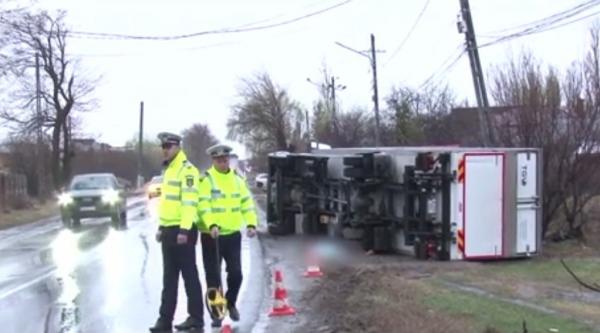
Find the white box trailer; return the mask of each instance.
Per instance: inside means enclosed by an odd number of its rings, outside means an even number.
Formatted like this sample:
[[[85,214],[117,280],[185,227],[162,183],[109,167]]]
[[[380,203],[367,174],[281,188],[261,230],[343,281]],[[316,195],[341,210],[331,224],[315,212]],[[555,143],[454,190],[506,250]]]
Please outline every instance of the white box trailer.
[[[413,253],[420,258],[436,258],[444,260],[482,260],[532,256],[540,253],[541,237],[541,150],[532,148],[399,147],[379,148],[349,148],[314,151],[310,154],[272,155],[270,161],[267,219],[273,233],[324,233],[360,236],[366,249],[379,251],[388,250]]]

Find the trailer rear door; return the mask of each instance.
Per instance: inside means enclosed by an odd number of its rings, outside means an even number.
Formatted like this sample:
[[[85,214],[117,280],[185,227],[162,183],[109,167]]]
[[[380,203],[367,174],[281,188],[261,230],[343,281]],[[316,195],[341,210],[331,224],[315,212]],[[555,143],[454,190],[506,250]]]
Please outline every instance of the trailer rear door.
[[[517,155],[517,206],[517,253],[522,254],[529,253],[533,253],[537,251],[537,222],[539,211],[539,203],[537,177],[537,152],[524,152]]]
[[[464,209],[463,222],[465,254],[465,259],[487,259],[501,257],[503,253],[503,208],[504,202],[503,198],[504,184],[504,153],[468,153],[464,155],[465,175],[463,191],[463,197]]]

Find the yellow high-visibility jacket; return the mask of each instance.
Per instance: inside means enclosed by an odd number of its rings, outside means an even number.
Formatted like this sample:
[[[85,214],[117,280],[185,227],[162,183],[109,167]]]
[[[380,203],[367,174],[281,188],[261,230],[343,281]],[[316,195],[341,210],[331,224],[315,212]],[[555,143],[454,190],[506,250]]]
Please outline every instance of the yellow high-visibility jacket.
[[[180,151],[169,164],[164,171],[159,204],[159,212],[160,226],[164,227],[179,226],[182,231],[189,231],[198,220],[197,210],[198,194],[198,187],[199,171],[188,161],[184,152]]]
[[[212,167],[203,174],[203,178],[199,185],[199,191],[198,214],[201,220],[199,228],[201,232],[208,232],[213,225],[220,227],[220,234],[225,235],[231,234],[240,230],[245,222],[246,226],[251,227],[256,227],[257,222],[257,218],[253,199],[245,181],[242,177],[232,170],[227,173],[222,173]]]

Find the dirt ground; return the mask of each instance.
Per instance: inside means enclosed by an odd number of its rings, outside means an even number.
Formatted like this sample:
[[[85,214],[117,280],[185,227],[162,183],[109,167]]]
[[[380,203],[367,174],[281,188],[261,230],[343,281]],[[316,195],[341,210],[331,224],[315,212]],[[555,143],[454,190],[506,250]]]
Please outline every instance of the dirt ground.
[[[284,286],[288,293],[288,303],[298,311],[294,316],[273,319],[265,332],[374,332],[417,332],[441,332],[438,325],[443,325],[443,332],[468,332],[468,322],[425,307],[421,302],[423,293],[431,292],[430,288],[420,280],[432,278],[440,269],[449,272],[464,269],[470,263],[424,262],[414,261],[409,258],[392,255],[367,256],[360,248],[359,243],[340,240],[311,239],[308,243],[305,238],[296,236],[276,237],[262,234],[261,241],[269,270],[273,272],[278,270],[282,272],[284,277]],[[318,252],[325,253],[320,268],[325,275],[320,278],[307,278],[303,276],[309,262],[301,254],[310,246],[322,249]],[[273,290],[273,282],[270,282],[268,290]],[[430,325],[433,321],[438,324]]]
[[[299,236],[278,237],[262,234],[261,241],[268,268],[271,272],[282,270],[289,303],[298,312],[294,316],[273,318],[265,332],[315,332],[319,333],[398,332],[470,332],[475,333],[600,332],[600,294],[581,287],[564,269],[560,263],[560,258],[565,258],[569,265],[586,282],[600,284],[600,259],[599,244],[570,241],[543,244],[543,255],[525,260],[512,260],[493,262],[452,262],[418,261],[410,257],[398,255],[366,255],[357,242],[319,238],[315,239]],[[312,248],[320,255],[320,268],[325,273],[323,277],[310,279],[303,277],[308,263],[303,253]],[[271,293],[266,297],[272,298],[273,281],[269,281],[267,290]],[[272,304],[268,301],[264,310],[267,314]]]
[[[418,280],[424,277],[429,273],[423,272],[407,271],[403,272],[394,267],[374,267],[364,266],[360,268],[344,268],[329,274],[323,282],[308,292],[305,300],[314,320],[303,327],[300,327],[293,332],[346,332],[350,333],[367,332],[432,332],[469,332],[469,325],[467,321],[430,309],[423,305],[420,299],[423,292],[427,292]]]
[[[279,237],[263,235],[261,241],[270,271],[282,270],[289,304],[296,309],[297,315],[273,319],[265,332],[318,332],[322,333],[395,332],[487,332],[570,332],[600,332],[600,294],[583,289],[563,270],[558,258],[566,255],[567,261],[581,278],[589,282],[600,282],[600,261],[597,250],[574,242],[548,246],[544,256],[532,259],[486,263],[419,261],[400,255],[366,255],[357,243],[351,241],[314,239],[307,243],[306,237],[293,236]],[[303,277],[308,262],[302,255],[308,245],[318,248],[328,248],[320,265],[325,276],[311,279]],[[273,281],[266,290],[272,291],[266,297],[272,298]],[[266,313],[270,311],[271,302],[267,302]]]

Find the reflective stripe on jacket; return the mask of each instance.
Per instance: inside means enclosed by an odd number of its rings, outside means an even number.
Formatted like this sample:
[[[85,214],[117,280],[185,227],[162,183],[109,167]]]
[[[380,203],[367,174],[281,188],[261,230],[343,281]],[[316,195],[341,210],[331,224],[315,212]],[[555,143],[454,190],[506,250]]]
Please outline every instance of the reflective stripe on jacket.
[[[199,172],[192,164],[187,161],[187,158],[183,151],[180,151],[169,164],[164,171],[159,204],[159,224],[164,227],[173,226],[179,226],[180,229],[189,230],[197,221],[198,184]]]
[[[242,228],[244,223],[248,226],[256,226],[257,222],[257,218],[255,210],[254,201],[244,179],[231,169],[228,173],[222,173],[212,167],[204,173],[204,177],[199,186],[198,213],[201,218],[200,230],[206,233],[213,224],[219,226],[223,235],[231,234],[238,231]]]

